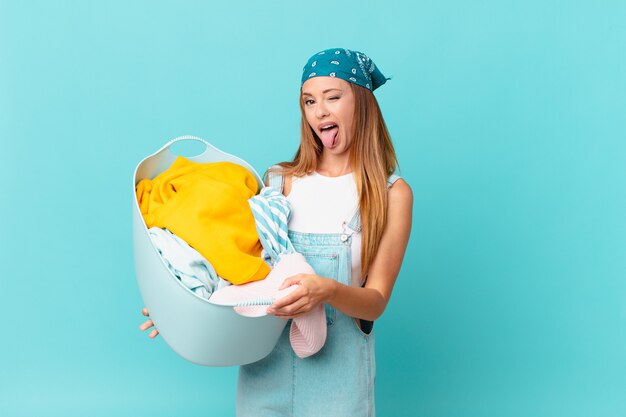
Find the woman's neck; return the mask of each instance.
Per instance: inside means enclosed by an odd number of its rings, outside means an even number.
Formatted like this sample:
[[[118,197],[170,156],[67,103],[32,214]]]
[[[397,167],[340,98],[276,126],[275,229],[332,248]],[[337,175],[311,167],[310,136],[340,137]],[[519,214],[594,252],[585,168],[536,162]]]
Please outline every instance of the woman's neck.
[[[349,159],[349,155],[334,155],[322,154],[318,163],[317,168],[317,172],[323,175],[331,177],[336,177],[347,174],[352,172],[352,167]]]

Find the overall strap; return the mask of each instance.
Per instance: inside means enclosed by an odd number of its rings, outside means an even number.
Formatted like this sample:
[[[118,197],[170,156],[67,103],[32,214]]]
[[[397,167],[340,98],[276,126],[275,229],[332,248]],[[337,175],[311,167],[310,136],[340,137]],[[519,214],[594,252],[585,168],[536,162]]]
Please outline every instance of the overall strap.
[[[398,179],[403,178],[396,174],[393,174],[389,176],[387,180],[388,188],[389,189]]]
[[[269,182],[269,186],[272,187],[282,194],[283,193],[284,179],[283,175],[280,172],[276,173],[269,172],[268,174]],[[274,165],[270,168],[281,167],[278,165]]]
[[[351,220],[348,223],[344,222],[343,226],[348,228],[357,233],[361,231],[360,215],[360,211],[357,206],[357,208]],[[387,182],[387,188],[389,189],[397,180],[401,178],[398,174],[393,174],[388,177]]]

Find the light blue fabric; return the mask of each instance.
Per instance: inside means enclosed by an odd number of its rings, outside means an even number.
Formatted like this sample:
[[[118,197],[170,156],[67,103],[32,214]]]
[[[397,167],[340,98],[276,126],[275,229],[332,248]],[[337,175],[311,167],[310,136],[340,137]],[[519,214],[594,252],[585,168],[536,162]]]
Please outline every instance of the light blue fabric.
[[[376,371],[374,331],[367,334],[360,329],[354,319],[326,305],[327,337],[325,345],[317,354],[305,359],[298,358],[291,347],[289,339],[289,322],[271,354],[257,362],[240,367],[237,394],[237,417],[315,417],[322,416],[345,417],[375,417],[374,384]],[[346,225],[350,225],[343,234],[320,234],[289,231],[288,236],[296,251],[304,255],[307,261],[319,275],[332,279],[346,285],[351,285],[351,250],[352,234],[361,227],[357,213]],[[270,186],[282,192],[283,178],[279,175],[270,175]],[[393,176],[388,181],[389,188],[399,177]]]
[[[265,254],[262,255],[265,260],[269,259],[272,266],[279,260],[281,255],[287,253],[294,253],[295,249],[288,237],[288,223],[291,213],[291,205],[284,195],[272,187],[264,187],[257,195],[249,199],[248,201],[255,219],[256,229]]]
[[[208,299],[215,290],[230,285],[230,283],[219,277],[213,267],[205,258],[182,239],[171,232],[167,229],[162,229],[158,227],[153,227],[148,230],[151,240],[168,267],[177,278],[189,289],[198,296],[202,298]]]

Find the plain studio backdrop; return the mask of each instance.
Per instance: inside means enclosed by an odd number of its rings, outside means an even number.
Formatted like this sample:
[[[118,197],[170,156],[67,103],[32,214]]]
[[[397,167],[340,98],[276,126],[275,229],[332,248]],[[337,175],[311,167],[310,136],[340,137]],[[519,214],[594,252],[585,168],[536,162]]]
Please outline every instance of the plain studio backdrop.
[[[292,158],[299,140],[298,97],[302,67],[313,52],[339,46],[366,52],[391,80],[375,92],[395,144],[401,170],[414,192],[413,229],[405,260],[388,308],[375,325],[377,354],[376,400],[378,416],[479,417],[626,416],[626,48],[626,4],[622,1],[446,1],[310,2],[0,1],[0,268],[0,416],[233,416],[237,368],[210,368],[194,365],[178,357],[161,338],[152,340],[138,330],[143,305],[134,276],[131,231],[132,172],[139,161],[176,136],[192,133],[249,162],[261,174],[271,164]]]

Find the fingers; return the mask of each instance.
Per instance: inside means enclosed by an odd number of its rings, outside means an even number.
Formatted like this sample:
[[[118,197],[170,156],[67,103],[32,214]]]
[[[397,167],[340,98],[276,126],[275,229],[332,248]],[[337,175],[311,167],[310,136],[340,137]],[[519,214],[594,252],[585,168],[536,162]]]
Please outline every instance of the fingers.
[[[278,289],[279,290],[285,289],[286,288],[292,285],[291,278],[286,278]]]
[[[154,326],[154,322],[150,319],[140,325],[139,328],[142,332]],[[149,334],[149,338],[154,338],[159,335],[159,331],[155,327]],[[142,310],[142,314],[147,317],[149,317],[149,312],[148,310],[145,306]]]
[[[154,324],[152,320],[147,320],[139,326],[140,330],[144,331],[149,328],[153,326]]]
[[[298,274],[285,279],[279,288],[279,290],[281,290],[295,284],[299,284],[306,276],[306,274]]]
[[[287,319],[291,319],[296,318],[305,314],[309,312],[310,308],[309,304],[305,303],[301,303],[299,306],[295,304],[288,309],[283,312],[278,312],[275,316],[280,318]]]
[[[294,316],[303,314],[309,311],[311,307],[308,297],[296,297],[296,299],[281,306],[273,305],[268,309],[268,313],[276,315],[277,317],[286,318],[293,318]],[[292,295],[290,293],[289,297]]]
[[[268,313],[273,314],[272,311],[276,311],[295,302],[297,300],[302,298],[305,292],[303,288],[301,287],[295,290],[289,294],[275,301],[268,309]]]

